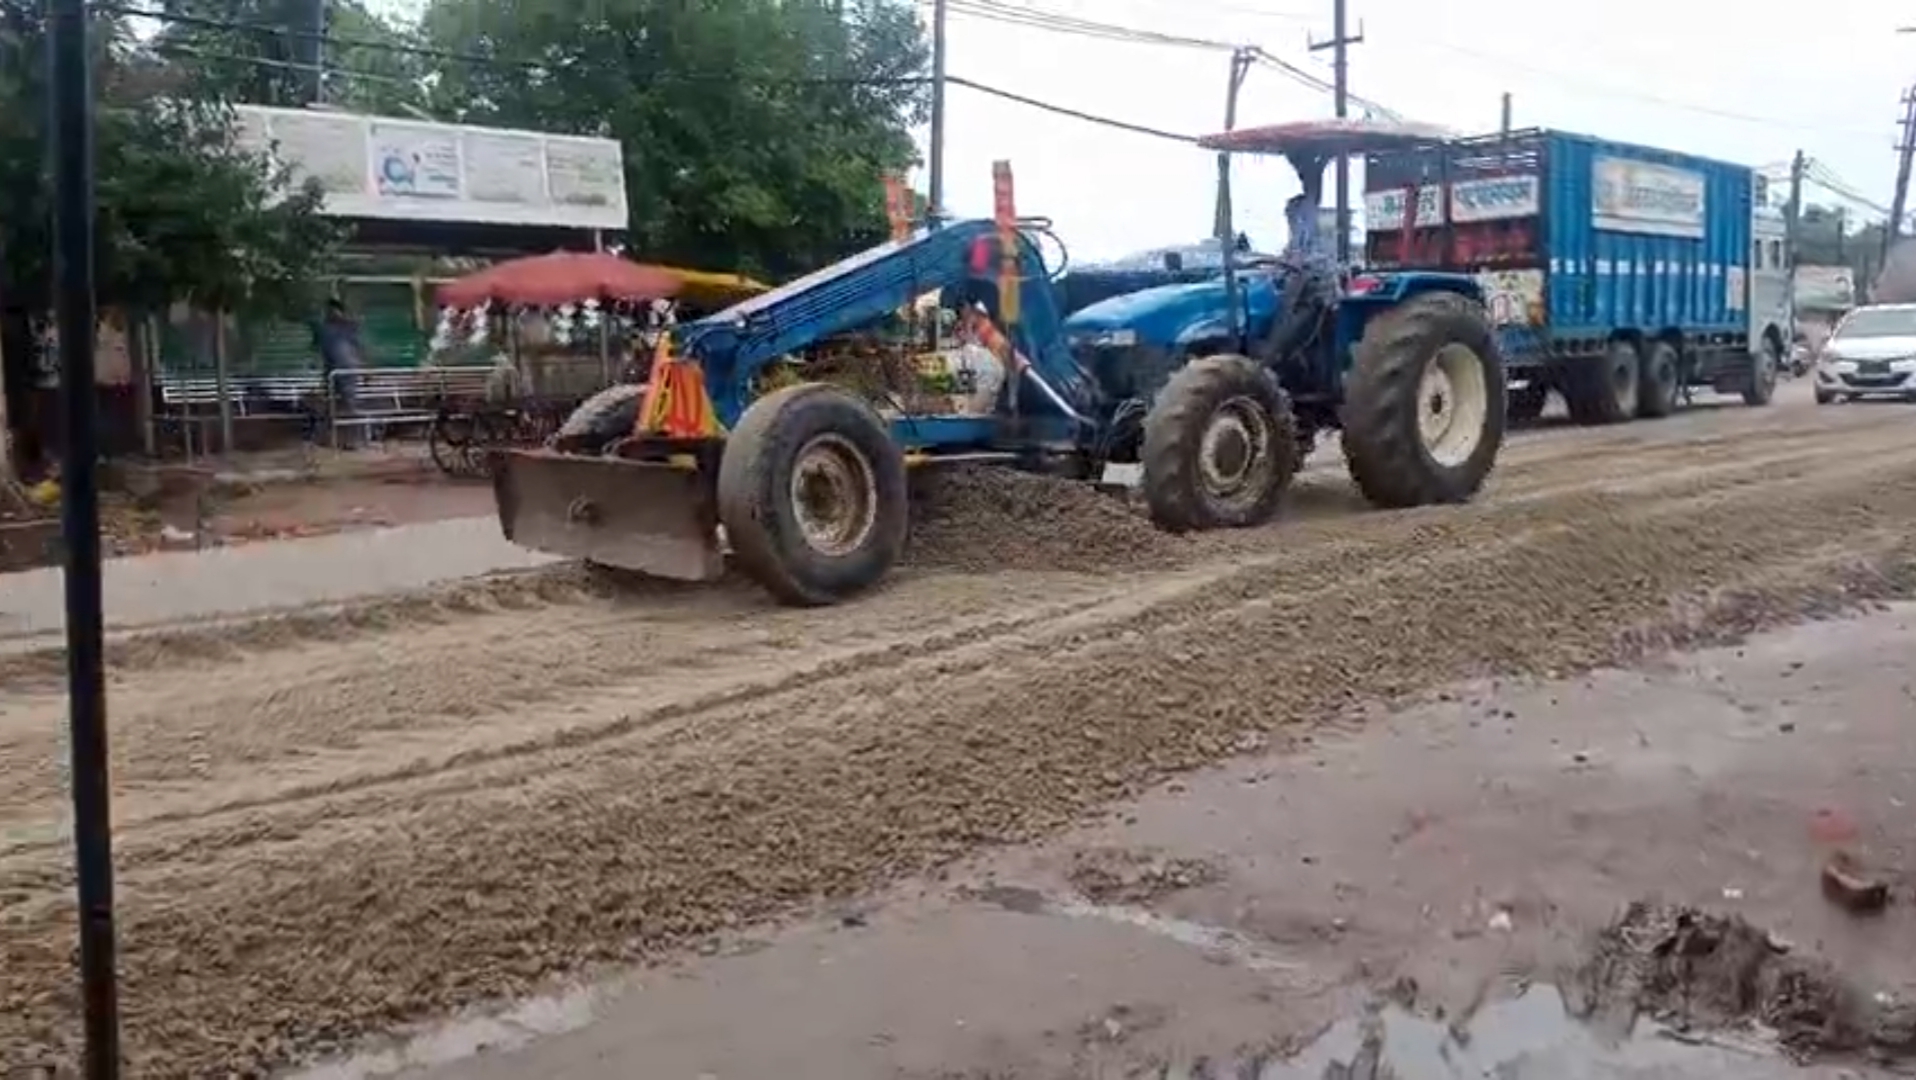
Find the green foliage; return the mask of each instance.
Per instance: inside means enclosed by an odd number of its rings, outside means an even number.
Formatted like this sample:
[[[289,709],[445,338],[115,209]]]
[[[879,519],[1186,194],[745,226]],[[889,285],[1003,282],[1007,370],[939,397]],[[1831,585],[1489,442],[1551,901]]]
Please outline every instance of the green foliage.
[[[427,105],[437,115],[465,122],[614,137],[624,145],[633,249],[640,258],[776,277],[802,272],[880,239],[886,234],[882,174],[909,166],[915,154],[908,127],[924,118],[928,49],[914,9],[902,0],[864,0],[844,6],[814,0],[433,0],[421,22],[422,37],[441,51],[484,57],[488,62],[434,61]]]
[[[1882,254],[1885,226],[1882,222],[1860,222],[1855,211],[1845,214],[1826,206],[1810,204],[1804,206],[1798,227],[1797,254],[1799,266],[1845,266],[1851,268],[1858,289],[1867,289],[1883,270]]]
[[[321,98],[329,104],[352,111],[391,115],[419,106],[424,96],[419,80],[425,69],[417,55],[403,51],[419,43],[413,30],[380,17],[357,0],[328,0],[324,38],[312,22],[311,0],[168,0],[166,8],[177,20],[163,25],[150,44],[152,52],[184,75],[195,96],[239,103],[299,107],[312,99],[313,66],[321,48],[328,75]]]
[[[161,308],[174,301],[259,313],[308,312],[338,246],[338,229],[317,214],[320,195],[311,186],[294,188],[236,141],[231,110],[220,101],[184,97],[178,72],[135,46],[116,21],[96,19],[96,288],[99,307]],[[34,0],[0,0],[0,206],[0,295],[13,310],[37,314],[49,307],[52,266],[44,29]]]

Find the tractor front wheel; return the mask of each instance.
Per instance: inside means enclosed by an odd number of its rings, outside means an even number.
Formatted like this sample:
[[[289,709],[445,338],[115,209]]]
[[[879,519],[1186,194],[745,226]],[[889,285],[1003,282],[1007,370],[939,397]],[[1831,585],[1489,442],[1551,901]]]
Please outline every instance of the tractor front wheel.
[[[548,447],[568,453],[596,454],[612,443],[633,433],[646,389],[645,385],[619,384],[604,389],[581,403],[547,441]]]
[[[1301,461],[1300,440],[1288,397],[1270,374],[1248,357],[1225,354],[1195,359],[1172,375],[1144,420],[1141,457],[1143,493],[1153,522],[1172,532],[1256,526],[1270,520]]]
[[[882,418],[866,403],[835,387],[813,383],[787,387],[760,399],[748,408],[726,442],[717,476],[717,513],[739,567],[783,603],[795,606],[827,606],[873,586],[887,574],[904,549],[908,519],[907,477],[903,454]]]
[[[1467,501],[1479,490],[1492,469],[1504,438],[1507,414],[1505,373],[1493,328],[1482,306],[1456,293],[1435,292],[1420,295],[1372,318],[1355,350],[1343,411],[1343,444],[1350,473],[1362,493],[1375,506],[1394,508]]]

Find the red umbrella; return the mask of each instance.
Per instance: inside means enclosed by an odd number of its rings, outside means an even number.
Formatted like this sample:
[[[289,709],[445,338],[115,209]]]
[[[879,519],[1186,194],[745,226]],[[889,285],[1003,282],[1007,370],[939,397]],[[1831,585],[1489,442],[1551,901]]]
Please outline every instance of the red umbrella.
[[[584,253],[563,251],[504,262],[439,286],[438,299],[441,306],[468,308],[487,302],[550,306],[590,299],[641,302],[675,296],[682,286],[681,277],[665,268],[634,263],[605,252]]]

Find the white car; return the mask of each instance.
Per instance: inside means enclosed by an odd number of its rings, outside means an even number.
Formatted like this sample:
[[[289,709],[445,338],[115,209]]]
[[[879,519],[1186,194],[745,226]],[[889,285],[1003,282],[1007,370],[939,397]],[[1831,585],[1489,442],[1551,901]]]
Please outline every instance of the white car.
[[[1816,370],[1815,397],[1819,404],[1866,398],[1895,398],[1916,403],[1916,304],[1885,304],[1857,308],[1842,319],[1823,347]]]

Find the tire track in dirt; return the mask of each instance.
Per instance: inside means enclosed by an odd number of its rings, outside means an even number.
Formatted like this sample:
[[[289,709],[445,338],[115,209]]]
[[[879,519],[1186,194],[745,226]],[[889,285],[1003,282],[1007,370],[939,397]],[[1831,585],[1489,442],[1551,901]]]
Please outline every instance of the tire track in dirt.
[[[512,571],[419,591],[307,608],[268,610],[230,617],[146,626],[116,635],[108,650],[109,667],[118,672],[226,664],[241,656],[384,633],[411,625],[437,625],[501,613],[600,603],[614,596],[655,606],[681,606],[710,618],[723,603],[743,613],[764,608],[765,600],[749,583],[733,578],[720,587],[690,587],[668,582],[611,585],[569,565],[530,571]],[[1733,408],[1700,410],[1661,422],[1600,429],[1554,428],[1514,437],[1488,487],[1488,499],[1530,492],[1576,490],[1600,475],[1622,480],[1639,478],[1667,465],[1687,469],[1711,461],[1746,457],[1759,442],[1772,457],[1789,457],[1777,449],[1824,438],[1834,425],[1858,432],[1903,423],[1897,413],[1784,407],[1755,414]],[[1335,452],[1307,471],[1287,513],[1292,521],[1370,512],[1349,485]],[[24,645],[0,652],[0,686],[59,688],[64,677],[64,649],[57,645]],[[1698,434],[1693,424],[1701,419],[1726,430]],[[1561,474],[1561,482],[1549,487],[1545,470]]]
[[[495,759],[482,767],[231,816],[237,822],[174,822],[161,860],[128,877],[128,995],[145,1006],[131,1021],[144,1075],[199,1074],[275,1060],[402,1015],[520,988],[547,971],[646,953],[676,940],[931,864],[983,841],[1026,836],[1170,770],[1228,753],[1245,732],[1276,728],[1377,692],[1409,692],[1481,667],[1534,671],[1624,657],[1699,617],[1670,611],[1669,597],[1746,584],[1782,568],[1803,580],[1743,594],[1776,602],[1760,619],[1787,614],[1836,576],[1857,597],[1902,589],[1901,579],[1826,566],[1831,536],[1868,540],[1858,559],[1895,567],[1911,553],[1877,539],[1916,520],[1916,461],[1883,431],[1832,430],[1827,437],[1844,452],[1674,478],[1656,492],[1558,496],[1348,521],[1310,520],[1230,552],[1239,564],[1107,584],[1136,597],[1019,624],[958,646],[907,651],[901,664],[852,660],[830,677],[688,713],[672,723]],[[36,903],[0,944],[0,1064],[72,1048],[65,978],[71,915]],[[937,603],[936,581],[917,581],[897,591]],[[1,882],[40,861],[4,858]]]
[[[1110,584],[1050,578],[1029,587],[1087,598],[1007,619],[985,618],[1021,586],[987,587],[987,579],[960,579],[971,593],[947,592],[931,620],[909,594],[896,590],[869,604],[817,613],[779,612],[742,600],[736,626],[705,617],[714,604],[680,597],[644,610],[643,620],[624,607],[562,612],[529,629],[521,616],[406,642],[403,650],[363,641],[329,656],[291,655],[292,664],[261,660],[209,710],[201,678],[191,673],[160,680],[116,718],[116,778],[121,787],[118,820],[124,825],[264,806],[480,762],[580,738],[583,722],[563,716],[521,722],[519,712],[612,685],[631,706],[617,726],[626,729],[836,676],[851,664],[884,665],[1074,614],[1112,595]],[[1315,581],[1367,550],[1387,548],[1415,529],[1420,543],[1449,544],[1455,531],[1477,528],[1474,518],[1441,512],[1368,518],[1377,527],[1324,547],[1313,533],[1336,530],[1338,522],[1304,530],[1273,569],[1296,581]],[[58,738],[62,699],[48,697],[0,723],[0,759],[42,763],[38,771],[10,775],[9,804],[51,808],[64,784]],[[57,814],[23,819],[0,804],[0,851],[58,847]],[[1506,533],[1531,523],[1629,509],[1613,492],[1606,503],[1540,505],[1499,517]],[[1649,475],[1672,497],[1708,487],[1703,471]],[[1262,555],[1261,537],[1221,537],[1211,550]],[[1744,461],[1752,479],[1774,471],[1767,461]],[[1215,588],[1215,576],[1200,576],[1184,589]],[[766,664],[780,674],[760,678]]]
[[[628,614],[550,625],[545,636],[565,642],[565,650],[586,667],[553,666],[551,656],[494,655],[461,636],[444,655],[424,654],[405,666],[363,651],[289,673],[290,685],[276,683],[271,672],[250,672],[270,688],[260,697],[242,693],[220,702],[213,716],[206,718],[198,680],[186,678],[184,702],[153,692],[151,706],[144,711],[189,719],[170,744],[150,738],[150,717],[121,718],[122,786],[142,781],[161,785],[161,808],[149,814],[122,792],[122,821],[175,820],[220,809],[258,807],[534,750],[586,737],[578,724],[542,722],[534,734],[522,725],[501,725],[470,739],[454,727],[502,706],[531,705],[600,685],[631,682],[632,654],[614,650],[636,642],[639,663],[710,669],[718,660],[752,661],[750,628],[723,628],[716,640],[694,638],[688,650],[634,631]],[[640,679],[625,699],[643,702],[648,696],[665,703],[633,707],[648,722],[775,692],[792,684],[785,679],[762,680],[727,690],[726,680],[692,680],[690,694],[673,694],[671,685]],[[11,776],[16,799],[45,806],[58,787],[57,700],[48,700],[15,727],[37,733],[41,746],[1,745],[15,761],[42,762],[39,776]],[[850,635],[854,644],[863,637],[875,637],[879,648],[863,653],[852,651],[851,663],[876,663],[885,652],[895,659],[942,647],[943,635],[923,640],[903,652],[887,633],[924,636],[923,614],[906,607],[901,625]],[[1326,572],[1324,561],[1349,559],[1351,553],[1338,548],[1317,552],[1308,531],[1298,536],[1313,562],[1285,567],[1288,576],[1308,581]],[[53,844],[58,815],[12,827],[16,845],[26,850]],[[222,735],[239,737],[238,745],[226,747],[231,763],[253,774],[234,791],[227,777],[208,767]],[[1371,517],[1388,525],[1363,533],[1362,546],[1391,544],[1396,528],[1419,528],[1414,519]],[[229,782],[215,796],[179,795],[166,788],[167,781]],[[845,664],[804,662],[801,656],[791,678],[800,681],[830,677]],[[1604,506],[1534,507],[1529,513],[1551,519],[1606,513]],[[290,777],[255,746],[297,750]],[[315,734],[314,718],[355,716],[355,724]],[[675,623],[697,618],[699,604],[674,613],[669,605],[655,615]],[[382,731],[404,732],[397,742],[357,747],[368,736]],[[378,765],[356,775],[336,759],[355,757]],[[814,638],[836,645],[828,628],[811,615]],[[856,620],[885,615],[883,606],[856,612]],[[1676,475],[1692,486],[1704,478],[1698,470]],[[1753,472],[1773,472],[1761,459],[1743,464]],[[433,668],[450,667],[460,676],[434,678]],[[1032,620],[996,623],[995,630],[1014,629]],[[1442,533],[1424,533],[1423,542],[1445,543]],[[1501,519],[1507,531],[1520,523],[1506,511]],[[1452,526],[1469,528],[1470,515],[1453,519]],[[329,754],[329,745],[344,741],[344,754]],[[534,687],[525,687],[530,671],[543,677]],[[962,643],[978,635],[967,630],[951,640]],[[1791,469],[1818,458],[1800,454]],[[629,714],[620,720],[621,729],[635,726]],[[485,676],[499,674],[504,682],[488,683]],[[1060,615],[1078,610],[1078,604],[1060,608]]]

